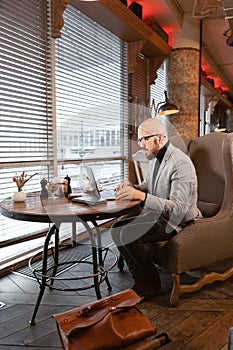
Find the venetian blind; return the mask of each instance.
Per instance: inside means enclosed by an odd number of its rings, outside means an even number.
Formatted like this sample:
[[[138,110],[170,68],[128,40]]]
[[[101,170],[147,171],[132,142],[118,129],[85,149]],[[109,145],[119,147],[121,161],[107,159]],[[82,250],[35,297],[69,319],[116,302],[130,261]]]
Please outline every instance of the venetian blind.
[[[49,22],[49,11],[48,2],[43,0],[10,0],[1,0],[0,5],[0,82],[1,107],[0,128],[0,199],[10,196],[13,191],[17,191],[17,187],[12,181],[12,177],[24,171],[29,175],[38,172],[40,173],[25,185],[25,192],[40,189],[40,180],[44,175],[47,179],[52,168],[49,163],[53,158],[52,126],[51,53]],[[0,216],[0,223],[1,227],[0,240],[3,241],[40,230],[45,225],[40,225],[12,220]]]
[[[107,183],[115,178],[117,182],[121,180],[124,170],[124,164],[122,160],[127,154],[128,127],[127,122],[128,113],[127,100],[127,46],[122,40],[82,13],[70,4],[66,10],[64,16],[65,24],[62,30],[62,37],[56,40],[56,100],[57,122],[58,159],[61,163],[65,163],[64,170],[60,168],[60,172],[64,175],[68,172],[72,179],[72,186],[78,185],[77,175],[80,171],[79,164],[74,162],[84,160],[93,166],[98,180]]]
[[[150,104],[152,104],[152,100],[154,99],[155,107],[161,102],[165,101],[165,97],[164,93],[165,87],[165,74],[163,65],[158,69],[157,73],[157,77],[154,83],[154,84],[151,85],[150,94]],[[151,112],[151,113],[154,118],[155,114],[155,110],[154,108]]]

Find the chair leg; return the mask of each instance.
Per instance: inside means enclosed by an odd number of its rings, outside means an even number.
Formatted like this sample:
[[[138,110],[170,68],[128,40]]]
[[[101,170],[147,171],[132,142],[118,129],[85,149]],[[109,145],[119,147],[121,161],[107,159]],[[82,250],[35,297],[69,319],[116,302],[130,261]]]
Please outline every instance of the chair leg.
[[[120,271],[122,272],[124,268],[124,260],[121,254],[120,254],[118,258],[118,262],[117,265]]]
[[[190,293],[195,292],[199,290],[206,285],[211,284],[216,281],[224,281],[233,276],[233,267],[230,267],[229,269],[222,273],[218,273],[213,271],[207,273],[203,275],[203,273],[201,276],[195,283],[191,284],[180,284],[180,274],[176,274],[174,273],[172,274],[173,278],[173,285],[170,297],[170,304],[175,307],[178,306],[179,300],[179,295],[183,293]]]
[[[176,274],[174,273],[172,274],[173,278],[173,284],[171,293],[170,298],[170,302],[171,306],[175,306],[174,307],[178,306],[179,302],[180,288],[180,274]]]

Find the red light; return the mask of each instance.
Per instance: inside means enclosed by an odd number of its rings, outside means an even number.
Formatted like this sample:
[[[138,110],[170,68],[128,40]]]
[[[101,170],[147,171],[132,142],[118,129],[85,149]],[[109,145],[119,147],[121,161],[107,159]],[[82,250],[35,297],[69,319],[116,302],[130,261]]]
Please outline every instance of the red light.
[[[202,59],[202,64],[201,64],[203,72],[207,73],[206,74],[206,77],[209,78],[214,79],[214,86],[215,88],[223,91],[227,91],[229,90],[228,88],[222,80],[216,75],[211,67],[208,63],[203,57]]]

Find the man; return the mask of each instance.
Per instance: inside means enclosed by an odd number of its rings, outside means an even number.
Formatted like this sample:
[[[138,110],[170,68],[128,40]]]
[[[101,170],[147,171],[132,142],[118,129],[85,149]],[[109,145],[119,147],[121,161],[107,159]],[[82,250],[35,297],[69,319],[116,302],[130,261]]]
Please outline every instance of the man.
[[[143,208],[142,213],[135,217],[126,218],[119,221],[114,224],[111,229],[111,233],[114,241],[127,264],[135,283],[133,289],[140,295],[146,297],[150,297],[158,293],[161,288],[161,284],[158,272],[153,261],[153,247],[152,243],[171,239],[175,235],[182,229],[182,227],[199,215],[197,204],[197,182],[195,169],[189,157],[179,149],[173,146],[168,139],[166,128],[162,122],[155,118],[149,118],[140,125],[138,131],[138,144],[143,150],[149,162],[149,172],[148,179],[141,185],[133,185],[127,182],[119,184],[117,188],[116,200],[141,200]]]

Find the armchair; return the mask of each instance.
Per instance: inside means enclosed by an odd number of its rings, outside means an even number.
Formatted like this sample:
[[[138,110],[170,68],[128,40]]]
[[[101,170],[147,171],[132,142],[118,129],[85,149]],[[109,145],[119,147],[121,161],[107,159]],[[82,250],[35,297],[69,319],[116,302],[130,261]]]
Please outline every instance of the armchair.
[[[229,269],[223,273],[218,273],[213,271],[204,275],[192,285],[182,285],[180,279],[181,273],[191,270],[213,265],[214,263],[233,257],[233,134],[219,133],[215,132],[195,139],[190,142],[189,149],[190,156],[196,169],[198,181],[198,207],[202,212],[203,218],[196,220],[188,225],[168,242],[154,243],[155,252],[154,257],[155,263],[166,268],[173,275],[173,285],[170,297],[170,302],[173,306],[177,306],[179,302],[179,297],[181,293],[197,291],[202,287],[215,281],[223,281],[233,275],[233,266],[229,266]]]

